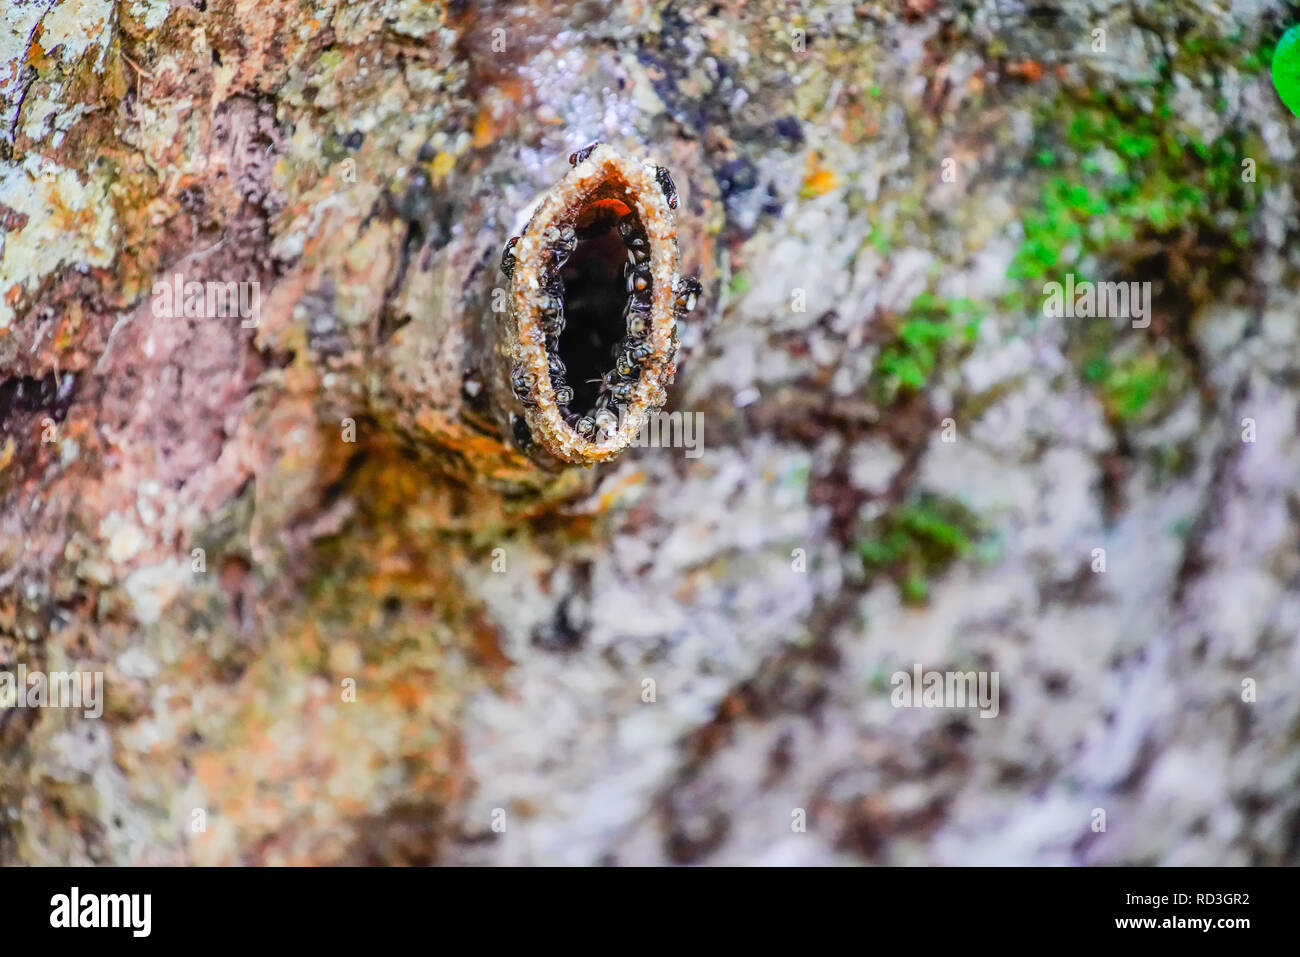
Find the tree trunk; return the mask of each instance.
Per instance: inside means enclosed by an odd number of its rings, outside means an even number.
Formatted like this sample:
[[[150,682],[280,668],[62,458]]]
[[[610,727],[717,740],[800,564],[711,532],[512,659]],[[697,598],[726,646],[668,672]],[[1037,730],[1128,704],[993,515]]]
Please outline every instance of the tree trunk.
[[[0,863],[573,863],[914,861],[1294,863],[1300,842],[1300,700],[1284,679],[1294,668],[1297,509],[1296,120],[1275,97],[1266,67],[1286,6],[1265,2],[1257,20],[1187,1],[1035,11],[1008,3],[625,5],[209,0],[43,0],[9,10],[3,40],[0,320],[0,670],[102,675],[102,708],[0,709]],[[673,171],[682,273],[701,277],[701,306],[685,324],[666,447],[636,448],[591,469],[532,456],[499,331],[500,251],[576,149],[597,140]],[[998,713],[891,709],[892,677],[913,669],[1000,674]],[[1043,293],[1066,278],[1140,283],[1121,316],[1052,316]],[[188,283],[201,283],[205,311],[187,315]],[[241,309],[208,319],[214,289]]]

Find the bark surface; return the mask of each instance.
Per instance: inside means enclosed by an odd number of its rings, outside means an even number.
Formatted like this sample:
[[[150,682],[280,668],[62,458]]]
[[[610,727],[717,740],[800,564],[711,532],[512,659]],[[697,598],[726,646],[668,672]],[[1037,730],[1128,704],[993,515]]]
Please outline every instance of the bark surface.
[[[103,672],[103,717],[55,708],[0,710],[0,863],[1296,863],[1300,854],[1300,499],[1296,124],[1269,82],[1270,52],[1295,12],[1276,2],[877,3],[557,4],[304,0],[14,0],[0,39],[0,669]],[[694,428],[689,447],[637,448],[596,469],[543,470],[520,451],[505,360],[494,334],[501,248],[574,150],[598,139],[671,169],[683,271],[703,280],[668,407]],[[1000,673],[1000,712],[891,707],[893,674],[924,669]],[[1044,285],[1065,280],[1150,282],[1149,324],[1045,313]],[[258,284],[256,320],[168,316],[163,289],[178,282]]]

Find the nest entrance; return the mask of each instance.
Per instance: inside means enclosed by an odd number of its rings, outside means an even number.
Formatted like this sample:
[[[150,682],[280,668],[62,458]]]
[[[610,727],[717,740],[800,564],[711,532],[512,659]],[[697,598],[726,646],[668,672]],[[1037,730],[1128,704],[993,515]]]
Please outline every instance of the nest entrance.
[[[570,408],[581,410],[594,409],[604,386],[616,378],[617,349],[626,335],[625,311],[629,295],[625,270],[628,263],[628,252],[617,230],[618,220],[622,218],[615,209],[607,207],[601,214],[576,227],[577,243],[573,254],[560,272],[564,290],[564,307],[567,323],[559,342],[559,355],[568,373],[568,381],[575,394]]]

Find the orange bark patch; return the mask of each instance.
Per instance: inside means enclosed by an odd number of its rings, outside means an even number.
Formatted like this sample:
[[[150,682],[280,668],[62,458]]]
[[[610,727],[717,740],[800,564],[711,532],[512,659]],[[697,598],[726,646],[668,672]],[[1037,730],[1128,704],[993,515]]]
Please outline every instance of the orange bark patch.
[[[1008,72],[1014,76],[1019,76],[1031,82],[1037,82],[1042,76],[1044,71],[1042,65],[1035,61],[1030,60],[1008,66]]]
[[[804,181],[800,193],[805,199],[826,194],[832,190],[838,184],[838,180],[833,171],[822,164],[820,158],[810,153],[806,165]]]

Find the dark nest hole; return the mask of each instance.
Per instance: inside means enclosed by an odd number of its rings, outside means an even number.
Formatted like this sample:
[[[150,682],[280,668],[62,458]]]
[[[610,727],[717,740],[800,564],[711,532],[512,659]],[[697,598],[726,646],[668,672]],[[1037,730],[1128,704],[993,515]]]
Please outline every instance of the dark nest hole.
[[[623,199],[608,196],[594,200],[579,215],[573,225],[560,228],[552,253],[551,296],[561,300],[550,304],[542,321],[558,330],[558,336],[547,343],[553,387],[565,421],[585,438],[611,430],[620,406],[630,402],[643,363],[652,353],[645,339],[649,329],[651,283],[648,239],[636,214]]]
[[[649,339],[652,321],[651,247],[645,227],[625,193],[607,185],[567,220],[545,227],[539,252],[544,261],[535,265],[530,282],[541,282],[541,293],[532,297],[531,313],[545,342],[547,373],[553,397],[563,421],[582,438],[592,442],[617,433],[621,409],[632,403],[644,368],[653,368],[655,350]],[[511,388],[525,409],[538,406],[539,374],[518,360],[511,369]],[[517,236],[506,243],[500,268],[507,277],[515,277]],[[692,280],[679,294],[679,307],[689,311],[700,286]]]
[[[629,294],[624,269],[628,261],[627,250],[617,230],[617,217],[602,214],[589,226],[577,228],[577,247],[560,273],[564,286],[565,329],[559,340],[559,355],[567,371],[567,381],[575,393],[571,408],[582,410],[593,408],[613,370],[617,349],[626,334],[624,311]]]

